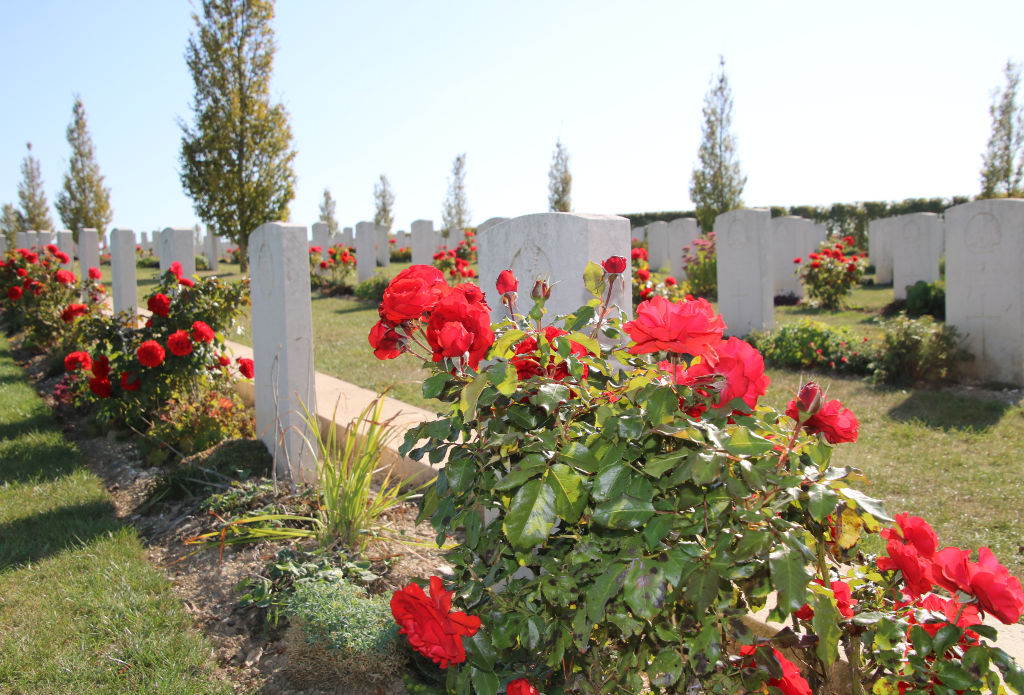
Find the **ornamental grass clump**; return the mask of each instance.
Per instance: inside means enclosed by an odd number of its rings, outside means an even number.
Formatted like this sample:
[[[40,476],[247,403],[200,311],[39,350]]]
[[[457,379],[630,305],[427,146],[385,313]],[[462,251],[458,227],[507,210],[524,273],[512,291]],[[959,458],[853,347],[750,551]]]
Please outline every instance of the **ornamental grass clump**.
[[[380,359],[407,353],[424,358],[436,371],[423,385],[423,395],[449,404],[437,420],[410,430],[401,452],[446,463],[421,502],[420,519],[429,519],[441,544],[458,532],[459,541],[446,555],[454,570],[447,588],[435,577],[418,601],[432,607],[417,617],[392,609],[415,649],[447,668],[447,688],[455,693],[604,693],[761,692],[768,686],[788,695],[833,689],[848,681],[852,692],[944,691],[937,683],[978,694],[1001,679],[1017,693],[1024,691],[1024,672],[994,644],[995,630],[972,624],[977,644],[947,615],[916,606],[947,585],[936,580],[927,595],[913,577],[918,565],[877,563],[858,544],[866,534],[911,535],[883,525],[892,521],[881,504],[853,486],[864,475],[829,463],[834,446],[856,442],[860,425],[854,413],[808,382],[781,413],[760,403],[768,384],[760,354],[742,341],[722,338],[725,324],[704,299],[672,303],[658,296],[640,304],[634,320],[623,323],[606,301],[621,276],[592,262],[584,277],[594,300],[545,326],[547,287],[534,288],[535,305],[524,315],[516,314],[516,286],[505,276],[499,289],[508,318],[493,327],[472,319],[488,307],[478,287],[443,288],[444,278],[418,265],[397,276],[403,292],[386,295],[369,341]],[[947,571],[958,579],[956,595],[934,595],[1009,621],[1024,613],[1021,587],[986,552]],[[743,618],[767,605],[771,619],[790,626],[767,638],[755,635]],[[836,676],[841,654],[850,666]]]
[[[853,247],[854,238],[847,236],[833,243],[823,241],[817,252],[809,253],[806,262],[799,258],[794,258],[794,263],[798,266],[795,272],[800,278],[809,301],[813,305],[829,310],[837,310],[859,282],[868,264],[867,257],[855,253],[847,256],[844,251]]]

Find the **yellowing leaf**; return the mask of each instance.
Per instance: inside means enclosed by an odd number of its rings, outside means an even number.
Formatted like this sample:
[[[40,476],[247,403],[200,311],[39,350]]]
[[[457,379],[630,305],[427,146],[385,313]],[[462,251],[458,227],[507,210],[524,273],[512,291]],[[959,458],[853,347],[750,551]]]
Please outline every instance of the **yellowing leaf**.
[[[846,507],[841,514],[838,526],[838,535],[837,544],[844,549],[848,549],[854,546],[860,538],[862,531],[863,523],[859,515],[854,511]]]

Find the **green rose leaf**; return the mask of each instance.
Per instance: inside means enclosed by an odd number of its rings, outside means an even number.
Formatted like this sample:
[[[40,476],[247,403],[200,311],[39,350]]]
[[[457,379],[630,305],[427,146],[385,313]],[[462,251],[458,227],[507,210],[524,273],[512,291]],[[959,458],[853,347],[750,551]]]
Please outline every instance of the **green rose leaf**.
[[[830,488],[817,483],[811,485],[808,491],[809,499],[809,508],[812,518],[819,522],[824,520],[828,516],[834,513],[839,500],[838,494]]]
[[[707,454],[701,453],[691,457],[693,482],[698,485],[708,485],[716,480],[720,475],[724,458],[715,454]]]
[[[515,550],[526,550],[543,542],[547,537],[556,520],[555,495],[552,489],[535,479],[527,482],[517,493],[513,499],[503,525],[504,533]]]
[[[619,593],[626,574],[627,567],[625,563],[618,562],[609,567],[592,582],[586,593],[587,618],[591,624],[596,624],[605,619],[605,608],[608,602]]]
[[[518,488],[526,481],[542,472],[546,466],[546,460],[538,454],[530,454],[519,461],[516,468],[514,468],[497,483],[494,488],[496,490],[502,490]]]
[[[530,402],[535,405],[542,408],[547,414],[554,410],[562,403],[570,400],[570,391],[568,387],[559,383],[545,383],[539,387],[536,393],[530,397]]]
[[[616,461],[602,468],[595,479],[591,495],[595,501],[600,502],[616,498],[625,491],[630,481],[631,469],[627,464]]]
[[[674,419],[679,409],[679,399],[675,392],[671,389],[663,388],[659,388],[650,395],[646,402],[646,407],[647,413],[652,425],[656,426],[670,422]]]
[[[654,507],[650,500],[642,500],[626,494],[619,497],[603,502],[595,508],[592,521],[597,524],[613,529],[631,529],[638,528],[654,515]]]
[[[601,356],[601,347],[598,341],[584,334],[577,332],[573,332],[568,335],[560,337],[563,340],[568,340],[578,343],[596,356]]]
[[[601,298],[605,288],[604,273],[603,267],[593,261],[589,261],[584,271],[584,283],[588,292],[597,298]]]
[[[527,335],[524,331],[516,329],[506,331],[500,338],[498,338],[492,346],[490,352],[491,357],[498,358],[505,356],[512,346]]]
[[[577,441],[573,441],[568,444],[558,452],[557,458],[575,467],[590,473],[594,473],[599,469],[599,465],[598,461],[585,444]]]
[[[686,598],[695,605],[697,613],[703,613],[718,596],[720,579],[718,572],[710,566],[700,566],[689,575],[685,592]]]
[[[479,374],[468,384],[463,388],[460,398],[460,411],[465,419],[471,420],[475,414],[477,402],[481,393],[488,383],[488,379],[485,374]]]
[[[545,483],[553,491],[555,498],[555,506],[557,514],[568,523],[577,523],[587,503],[587,496],[581,477],[571,468],[565,464],[557,463],[552,465],[545,479]]]
[[[814,615],[812,621],[813,629],[819,640],[815,648],[817,656],[828,666],[832,665],[839,656],[839,644],[842,632],[839,622],[842,618],[830,595],[823,593],[814,593],[813,602]]]
[[[630,607],[635,615],[647,619],[654,618],[664,604],[668,589],[667,582],[661,568],[657,563],[649,562],[633,561],[625,579],[624,590],[625,601]]]
[[[736,427],[727,437],[723,437],[721,442],[724,448],[731,454],[742,457],[756,457],[771,451],[776,443],[741,427]]]
[[[476,695],[497,695],[497,693],[500,682],[497,675],[491,671],[487,671],[473,668],[472,682]]]
[[[769,555],[769,564],[772,586],[778,593],[778,604],[779,610],[786,614],[790,614],[800,609],[805,602],[807,585],[810,580],[810,576],[805,566],[803,556],[798,552],[786,546],[782,546]]]
[[[672,648],[663,648],[655,658],[647,670],[652,686],[667,688],[679,680],[683,667],[683,661],[677,650]]]
[[[870,497],[859,490],[851,488],[843,488],[838,492],[848,500],[853,501],[858,508],[866,512],[879,521],[894,522],[894,519],[887,514],[881,501]]]
[[[651,457],[647,459],[643,469],[647,474],[656,479],[660,477],[668,470],[680,464],[683,459],[687,457],[689,452],[685,449],[681,449],[676,451]]]
[[[519,382],[516,368],[510,363],[499,363],[494,365],[486,371],[489,380],[497,389],[502,394],[506,396],[510,396],[515,392]]]
[[[448,381],[450,375],[446,372],[440,372],[425,379],[422,386],[422,393],[423,397],[428,399],[432,398],[436,398],[440,395]]]

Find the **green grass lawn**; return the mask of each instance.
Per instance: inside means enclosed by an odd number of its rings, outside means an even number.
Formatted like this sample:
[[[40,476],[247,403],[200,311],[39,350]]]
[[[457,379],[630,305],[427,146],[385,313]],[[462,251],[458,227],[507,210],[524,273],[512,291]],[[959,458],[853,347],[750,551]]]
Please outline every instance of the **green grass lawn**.
[[[211,645],[195,630],[167,580],[149,564],[135,531],[119,522],[101,481],[84,467],[79,451],[64,438],[45,405],[26,382],[21,369],[12,361],[8,340],[0,338],[0,506],[0,693],[163,693],[184,694],[230,693],[231,688],[213,679],[209,661]]]

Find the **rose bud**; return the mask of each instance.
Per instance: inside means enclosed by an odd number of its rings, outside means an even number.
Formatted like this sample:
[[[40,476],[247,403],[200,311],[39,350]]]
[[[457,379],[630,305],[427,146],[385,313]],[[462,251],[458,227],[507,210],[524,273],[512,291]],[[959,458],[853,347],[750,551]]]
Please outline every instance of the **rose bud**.
[[[496,288],[499,294],[504,295],[517,292],[518,286],[518,282],[511,269],[500,271],[496,284]]]
[[[815,415],[820,411],[823,405],[823,395],[819,386],[812,381],[810,381],[801,386],[797,398],[797,406],[800,413],[808,415]]]
[[[627,262],[625,258],[621,256],[612,256],[602,262],[602,266],[606,273],[611,274],[620,274],[624,272]]]
[[[550,299],[551,289],[546,280],[538,278],[533,287],[531,293],[531,297],[535,300]]]

